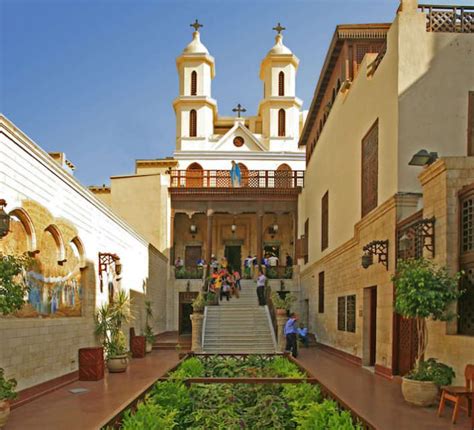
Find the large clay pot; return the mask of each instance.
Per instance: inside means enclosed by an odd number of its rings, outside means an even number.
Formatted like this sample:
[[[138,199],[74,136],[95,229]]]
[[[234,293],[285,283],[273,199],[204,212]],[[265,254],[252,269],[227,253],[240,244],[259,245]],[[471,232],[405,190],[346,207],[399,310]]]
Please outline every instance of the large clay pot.
[[[433,382],[427,381],[419,381],[413,380],[406,378],[402,378],[402,393],[405,400],[409,403],[419,406],[429,406],[437,403],[438,393],[438,389],[437,385]]]
[[[146,344],[146,353],[148,353],[152,352],[153,346],[153,344],[147,341]]]
[[[282,309],[278,308],[276,310],[276,315],[286,316],[287,315],[287,311],[286,309]]]
[[[7,421],[10,414],[10,404],[8,400],[0,400],[0,428],[4,427]]]
[[[129,360],[129,358],[127,354],[123,354],[123,355],[113,357],[109,357],[107,361],[107,366],[110,373],[118,373],[125,372],[128,366]]]

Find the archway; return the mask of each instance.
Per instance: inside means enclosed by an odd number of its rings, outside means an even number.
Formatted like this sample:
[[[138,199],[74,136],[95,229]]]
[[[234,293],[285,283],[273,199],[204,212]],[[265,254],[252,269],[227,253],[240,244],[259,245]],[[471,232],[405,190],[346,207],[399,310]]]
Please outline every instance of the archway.
[[[10,227],[14,235],[19,236],[14,239],[16,249],[17,248],[22,248],[15,251],[19,252],[23,252],[27,251],[31,253],[37,251],[37,242],[35,229],[32,221],[28,213],[22,208],[16,208],[9,212],[9,214],[12,218],[13,223]]]

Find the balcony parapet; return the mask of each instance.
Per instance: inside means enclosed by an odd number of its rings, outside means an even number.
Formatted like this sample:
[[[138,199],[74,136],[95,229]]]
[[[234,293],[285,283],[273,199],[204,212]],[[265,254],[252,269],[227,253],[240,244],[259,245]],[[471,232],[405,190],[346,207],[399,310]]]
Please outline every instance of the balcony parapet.
[[[417,6],[420,11],[426,14],[426,28],[428,32],[468,33],[474,33],[474,6],[437,5],[421,4]]]

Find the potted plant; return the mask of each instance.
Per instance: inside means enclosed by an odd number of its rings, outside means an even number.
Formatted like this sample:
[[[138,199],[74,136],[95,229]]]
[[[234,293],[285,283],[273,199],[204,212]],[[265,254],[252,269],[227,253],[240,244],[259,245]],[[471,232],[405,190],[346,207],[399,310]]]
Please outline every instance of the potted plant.
[[[0,367],[0,428],[4,427],[8,419],[10,412],[10,400],[16,399],[17,395],[15,389],[18,382],[14,379],[6,379],[4,375],[4,369]]]
[[[276,310],[276,313],[280,315],[286,315],[289,310],[290,310],[293,303],[297,300],[296,296],[295,296],[290,293],[286,294],[283,298],[277,293],[279,292],[272,292],[271,295],[272,302]]]
[[[416,405],[427,406],[436,402],[438,391],[438,385],[439,379],[434,377],[446,366],[436,362],[431,359],[423,362],[428,342],[428,334],[426,322],[427,318],[442,321],[447,321],[455,316],[448,311],[449,305],[460,296],[458,289],[458,283],[461,273],[450,276],[445,268],[436,267],[432,261],[421,258],[417,259],[399,260],[397,270],[393,278],[396,293],[395,304],[395,309],[397,313],[406,318],[413,318],[416,323],[418,345],[414,369],[402,379],[402,392],[406,401]],[[443,370],[446,375],[451,372]]]
[[[148,353],[152,351],[153,345],[156,339],[156,336],[154,335],[152,327],[150,325],[150,321],[154,320],[153,319],[153,315],[152,302],[150,301],[145,301],[145,305],[146,319],[144,335],[146,339],[146,352]]]
[[[25,279],[25,273],[28,268],[32,266],[33,259],[26,254],[18,255],[7,255],[0,253],[0,284],[2,288],[0,288],[0,314],[7,315],[20,310],[24,304],[28,289]]]
[[[96,312],[96,334],[101,341],[105,351],[107,360],[107,365],[109,372],[114,373],[125,372],[128,366],[129,358],[123,326],[130,321],[130,300],[127,294],[123,290],[119,290],[115,297],[113,302],[104,305]]]
[[[204,310],[207,303],[203,293],[201,291],[192,303],[193,312],[195,313],[202,314]]]

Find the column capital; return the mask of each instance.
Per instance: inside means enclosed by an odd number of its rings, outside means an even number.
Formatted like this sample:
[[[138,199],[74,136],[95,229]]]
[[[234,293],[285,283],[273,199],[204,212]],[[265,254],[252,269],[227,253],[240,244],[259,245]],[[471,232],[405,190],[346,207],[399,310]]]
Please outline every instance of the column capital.
[[[213,216],[215,211],[213,210],[215,209],[207,209],[206,214],[208,217]]]

